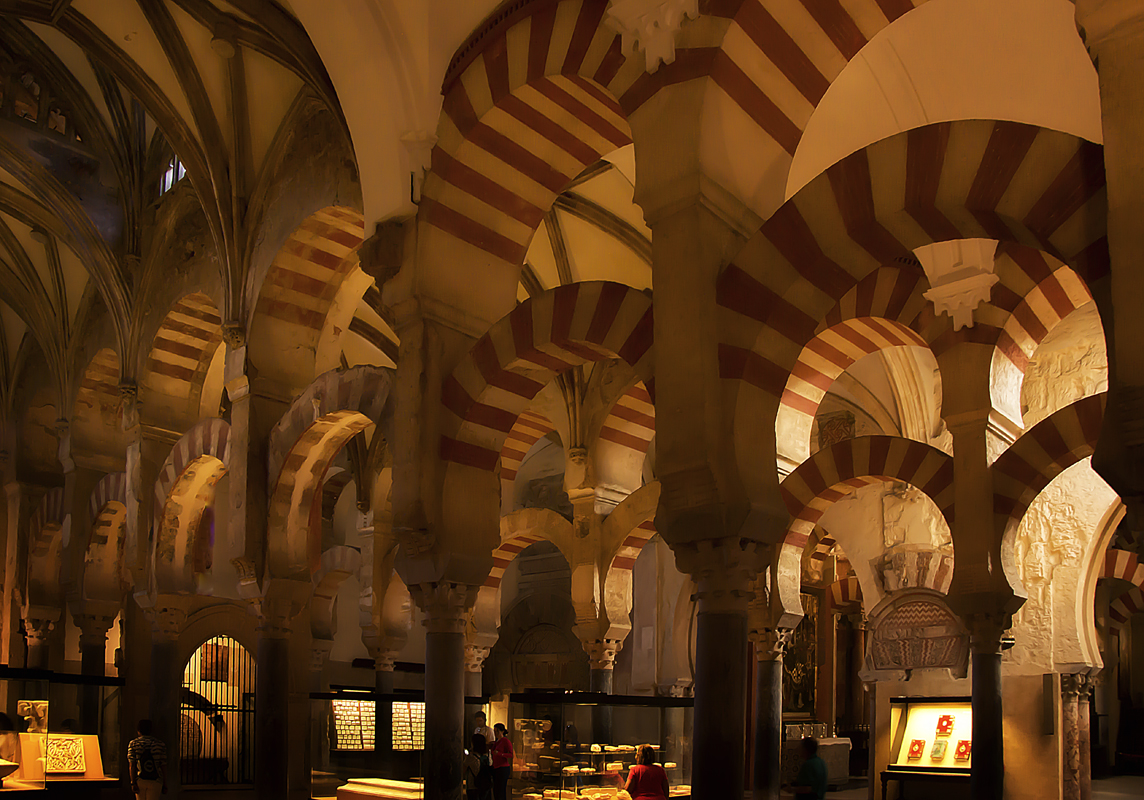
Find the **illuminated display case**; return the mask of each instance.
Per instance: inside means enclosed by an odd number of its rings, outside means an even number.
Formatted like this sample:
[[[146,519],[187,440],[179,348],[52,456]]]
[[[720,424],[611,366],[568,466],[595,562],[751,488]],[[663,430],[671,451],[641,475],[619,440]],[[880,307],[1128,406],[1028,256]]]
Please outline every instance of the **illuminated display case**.
[[[401,692],[385,694],[365,689],[341,688],[334,691],[311,694],[311,796],[317,798],[338,796],[344,798],[364,797],[402,799],[421,798],[422,757],[425,744],[425,706],[422,692]],[[477,710],[488,711],[485,698],[466,698],[467,718]]]
[[[882,773],[883,797],[889,782],[937,784],[947,784],[950,792],[963,792],[968,783],[972,758],[972,710],[970,698],[915,698],[892,698],[890,708],[890,728],[891,742],[889,767]],[[927,796],[934,797],[945,794],[938,785],[926,788]]]
[[[654,746],[658,761],[667,772],[673,798],[690,798],[690,737],[693,700],[689,698],[631,697],[592,693],[532,692],[509,695],[509,727],[515,753],[513,797],[531,800],[563,796],[608,797],[623,785],[641,743]]]
[[[102,789],[114,790],[119,784],[121,679],[65,674],[0,666],[0,702],[4,705],[0,720],[0,774],[3,792],[51,789],[88,797],[98,797]]]

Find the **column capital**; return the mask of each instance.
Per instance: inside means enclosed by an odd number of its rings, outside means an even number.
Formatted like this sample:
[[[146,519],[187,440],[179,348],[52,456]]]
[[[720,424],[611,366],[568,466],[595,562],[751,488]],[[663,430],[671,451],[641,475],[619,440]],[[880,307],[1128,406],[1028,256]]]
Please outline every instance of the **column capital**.
[[[186,609],[181,603],[173,603],[169,604],[159,604],[143,610],[151,626],[153,641],[160,641],[173,642],[177,640],[185,624],[188,614]]]
[[[323,671],[329,659],[333,644],[333,640],[313,639],[311,645],[310,672],[317,674]]]
[[[464,633],[466,626],[468,613],[475,604],[480,586],[443,582],[418,583],[408,588],[417,606],[426,614],[423,624],[430,633]]]
[[[464,653],[465,667],[465,671],[471,673],[481,673],[484,662],[491,652],[491,648],[475,644],[466,643]]]
[[[108,633],[115,621],[116,617],[107,613],[90,612],[72,613],[76,625],[80,630],[80,649],[90,646],[97,646],[102,647],[106,642]]]
[[[308,582],[286,579],[266,581],[261,594],[249,598],[250,610],[261,620],[258,629],[260,635],[275,639],[287,639],[292,636],[294,621],[306,606],[312,587]]]
[[[1119,39],[1144,35],[1144,7],[1136,0],[1076,0],[1075,19],[1078,31],[1090,54],[1094,59],[1098,55],[1095,51],[1105,43]]]
[[[760,569],[764,560],[757,544],[733,537],[720,539],[677,544],[674,549],[680,569],[691,576],[697,585],[696,597],[705,611],[746,611],[747,604],[753,594],[750,588],[751,582]]]
[[[590,660],[590,669],[595,670],[613,670],[615,659],[622,647],[622,640],[597,639],[595,640],[583,640],[582,645]]]
[[[1002,650],[1002,639],[1004,634],[1012,624],[1012,615],[1004,612],[984,612],[968,614],[964,617],[964,621],[970,632],[970,641],[973,654],[1000,654]]]
[[[699,17],[698,0],[612,0],[606,14],[607,24],[622,36],[622,44],[625,51],[643,50],[645,57],[646,70],[653,74],[661,64],[671,64],[675,61],[676,39],[685,19]]]
[[[43,616],[27,616],[23,618],[25,636],[29,644],[46,644],[55,628],[56,619]]]
[[[794,633],[793,629],[779,628],[768,628],[750,632],[749,639],[755,646],[756,659],[760,662],[781,660],[785,653],[785,648],[789,645]]]

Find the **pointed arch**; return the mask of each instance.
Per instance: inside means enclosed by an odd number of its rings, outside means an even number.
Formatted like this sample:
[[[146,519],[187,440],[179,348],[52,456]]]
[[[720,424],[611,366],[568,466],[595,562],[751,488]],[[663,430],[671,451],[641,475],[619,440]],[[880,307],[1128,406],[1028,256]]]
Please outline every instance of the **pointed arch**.
[[[271,431],[269,438],[269,471],[271,486],[268,519],[268,573],[271,578],[294,578],[304,573],[307,580],[319,565],[312,562],[314,527],[312,519],[316,499],[321,503],[320,488],[326,471],[345,443],[355,435],[383,422],[391,412],[390,397],[393,381],[393,372],[385,368],[361,366],[346,370],[333,370],[318,377],[295,401]],[[379,429],[373,436],[385,434]]]

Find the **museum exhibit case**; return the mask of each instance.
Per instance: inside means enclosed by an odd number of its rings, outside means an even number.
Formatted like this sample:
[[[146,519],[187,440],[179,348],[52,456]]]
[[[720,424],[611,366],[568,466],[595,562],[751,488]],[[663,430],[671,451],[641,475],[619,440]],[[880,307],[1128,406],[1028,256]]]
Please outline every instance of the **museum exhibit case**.
[[[657,760],[667,771],[672,797],[691,797],[690,740],[693,703],[692,698],[627,696],[594,693],[546,692],[513,693],[509,698],[507,723],[515,752],[513,796],[521,799],[624,796],[622,787],[640,744],[650,744],[655,748]]]
[[[968,789],[972,754],[972,717],[971,698],[965,697],[929,698],[905,697],[892,699],[890,703],[890,765],[881,773],[882,797],[886,799],[889,784],[896,781],[901,788],[900,796],[915,796],[924,791],[928,798],[961,795]]]
[[[98,796],[98,789],[118,786],[119,779],[121,679],[98,676],[76,675],[0,666],[0,691],[3,695],[3,714],[0,718],[0,775],[3,779],[1,791],[53,790],[54,794],[66,793],[87,796]]]
[[[336,687],[329,692],[311,693],[311,797],[388,798],[392,800],[412,800],[422,797],[422,757],[425,745],[425,705],[423,692],[382,693],[362,688]],[[466,697],[466,724],[476,710],[488,713],[487,698]]]

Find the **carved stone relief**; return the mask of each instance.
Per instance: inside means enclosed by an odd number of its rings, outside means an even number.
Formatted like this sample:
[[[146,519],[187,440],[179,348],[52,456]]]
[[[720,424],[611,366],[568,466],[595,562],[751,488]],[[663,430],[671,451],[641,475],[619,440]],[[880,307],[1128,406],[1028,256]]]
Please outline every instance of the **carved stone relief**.
[[[956,675],[964,675],[968,665],[969,639],[967,632],[950,610],[936,596],[929,593],[916,593],[885,601],[888,605],[880,613],[876,611],[870,622],[871,632],[867,666],[877,673],[900,673],[918,669],[948,668]]]

